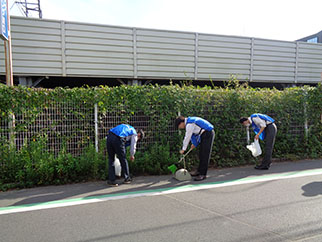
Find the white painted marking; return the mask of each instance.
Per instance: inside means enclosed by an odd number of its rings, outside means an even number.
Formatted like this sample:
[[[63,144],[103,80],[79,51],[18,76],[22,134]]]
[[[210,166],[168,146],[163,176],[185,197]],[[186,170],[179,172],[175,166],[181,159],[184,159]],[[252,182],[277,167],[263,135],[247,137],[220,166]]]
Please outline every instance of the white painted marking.
[[[0,215],[39,210],[46,209],[79,205],[115,200],[126,199],[130,198],[152,196],[162,195],[169,194],[185,192],[223,187],[246,184],[263,182],[277,180],[287,179],[310,176],[322,175],[322,169],[315,169],[313,170],[309,170],[296,172],[292,172],[277,174],[272,174],[263,176],[253,177],[249,177],[241,179],[229,181],[222,181],[211,183],[206,184],[188,185],[180,187],[168,188],[163,189],[165,190],[151,190],[139,191],[135,193],[115,195],[105,195],[101,197],[85,198],[78,198],[70,200],[59,200],[46,203],[38,204],[31,204],[23,205],[15,207],[8,207],[0,208]]]

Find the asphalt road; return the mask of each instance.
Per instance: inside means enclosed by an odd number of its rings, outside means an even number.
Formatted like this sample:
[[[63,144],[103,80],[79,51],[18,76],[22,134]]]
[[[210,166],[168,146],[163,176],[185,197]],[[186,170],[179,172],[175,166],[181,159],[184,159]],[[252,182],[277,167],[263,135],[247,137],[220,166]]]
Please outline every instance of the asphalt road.
[[[45,187],[0,193],[0,241],[11,242],[26,241],[30,242],[61,241],[71,242],[118,241],[133,241],[137,242],[154,241],[225,241],[236,242],[245,241],[249,242],[266,241],[322,241],[322,160],[308,160],[299,162],[274,163],[269,171],[258,171],[250,167],[210,170],[207,179],[201,183],[193,182],[178,182],[170,176],[136,177],[133,184],[110,188],[103,182]]]

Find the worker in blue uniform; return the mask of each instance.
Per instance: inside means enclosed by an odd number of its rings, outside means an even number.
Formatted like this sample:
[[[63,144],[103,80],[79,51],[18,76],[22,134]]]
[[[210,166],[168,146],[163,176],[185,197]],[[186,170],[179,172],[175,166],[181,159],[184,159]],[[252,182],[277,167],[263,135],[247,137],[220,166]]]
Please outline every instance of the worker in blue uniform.
[[[183,146],[181,150],[180,149],[180,154],[184,154],[188,146],[190,141],[192,142],[191,149],[194,149],[200,143],[199,159],[200,160],[197,172],[191,173],[192,176],[197,176],[193,179],[196,181],[200,181],[206,179],[208,167],[212,150],[213,143],[215,134],[214,132],[214,128],[212,124],[206,120],[199,117],[187,117],[179,116],[175,121],[175,126],[180,129],[185,129],[186,131],[185,136],[183,142]]]
[[[107,149],[109,161],[108,184],[112,186],[119,186],[116,182],[115,169],[115,154],[116,154],[120,162],[122,170],[122,174],[124,174],[124,179],[123,184],[127,184],[131,183],[131,179],[129,173],[129,168],[128,163],[126,157],[126,147],[130,145],[130,160],[134,162],[134,154],[135,156],[137,142],[144,138],[144,133],[141,129],[137,132],[133,126],[126,124],[121,124],[109,130],[109,133],[107,137]]]
[[[265,154],[261,164],[254,167],[255,169],[264,170],[268,170],[270,167],[272,160],[272,154],[275,142],[276,132],[277,134],[277,128],[274,119],[265,114],[258,113],[254,113],[249,117],[244,117],[240,118],[240,123],[245,126],[249,126],[252,125],[252,127],[256,135],[255,134],[255,139],[265,140]]]

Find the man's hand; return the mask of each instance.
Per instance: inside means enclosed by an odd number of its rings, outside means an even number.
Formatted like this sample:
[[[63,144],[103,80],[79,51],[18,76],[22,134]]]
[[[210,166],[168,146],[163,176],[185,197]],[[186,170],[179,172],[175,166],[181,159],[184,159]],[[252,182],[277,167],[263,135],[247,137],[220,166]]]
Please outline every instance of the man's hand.
[[[259,139],[259,135],[258,133],[255,137],[256,141],[257,140]]]
[[[183,155],[185,151],[184,150],[180,150],[179,153]]]
[[[135,157],[134,156],[130,156],[130,160],[133,161],[134,161]]]
[[[191,150],[195,148],[195,147],[192,143],[190,148]]]

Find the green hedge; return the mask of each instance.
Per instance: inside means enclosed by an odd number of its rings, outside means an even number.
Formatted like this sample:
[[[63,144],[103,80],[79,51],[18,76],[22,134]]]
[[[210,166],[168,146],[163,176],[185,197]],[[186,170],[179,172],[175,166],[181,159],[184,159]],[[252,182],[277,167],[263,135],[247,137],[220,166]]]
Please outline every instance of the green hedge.
[[[321,118],[322,96],[322,84],[315,87],[302,87],[288,88],[282,91],[274,89],[254,89],[244,85],[240,86],[237,81],[232,87],[218,88],[170,85],[166,86],[130,86],[87,88],[76,88],[72,89],[58,88],[51,90],[0,85],[0,124],[9,118],[11,113],[23,113],[30,118],[28,122],[32,123],[44,107],[50,103],[58,103],[69,102],[92,106],[97,102],[100,113],[112,111],[117,107],[125,107],[120,116],[124,122],[139,111],[148,117],[153,130],[158,130],[158,134],[152,134],[147,127],[147,134],[154,137],[154,144],[147,145],[137,153],[135,162],[130,162],[130,168],[133,175],[144,174],[169,174],[167,167],[179,159],[178,151],[181,147],[184,132],[177,132],[169,137],[169,127],[179,112],[185,116],[199,116],[205,118],[214,124],[216,134],[211,161],[211,165],[217,167],[223,167],[249,164],[257,162],[245,147],[246,143],[246,131],[239,123],[239,118],[257,112],[269,114],[277,120],[278,132],[273,157],[281,159],[317,158],[322,157],[322,131]],[[9,142],[0,127],[1,138],[0,143],[0,185],[2,190],[14,187],[29,187],[37,185],[59,184],[97,179],[105,179],[107,175],[106,161],[106,154],[103,139],[100,151],[96,153],[92,141],[89,140],[81,155],[76,157],[68,153],[63,144],[60,148],[60,153],[55,155],[46,150],[47,138],[45,134],[39,133],[19,150]],[[198,151],[196,150],[188,158],[189,167],[196,165],[198,161]],[[28,123],[15,126],[16,131],[25,130]],[[304,124],[307,119],[308,125],[308,137],[305,136]],[[89,115],[84,113],[79,116]]]

